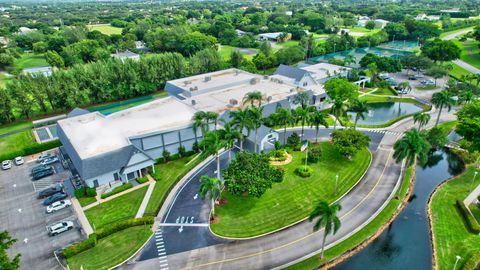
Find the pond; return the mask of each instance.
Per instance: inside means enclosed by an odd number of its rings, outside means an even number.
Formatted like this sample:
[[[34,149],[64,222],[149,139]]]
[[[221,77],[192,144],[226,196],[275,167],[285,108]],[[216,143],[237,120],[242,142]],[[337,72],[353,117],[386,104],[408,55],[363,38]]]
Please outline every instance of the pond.
[[[365,119],[359,119],[357,124],[375,125],[379,125],[384,123],[390,120],[401,116],[414,114],[423,110],[420,106],[411,103],[397,102],[381,102],[379,103],[368,103],[369,111],[365,116]],[[348,115],[354,123],[355,113],[353,112],[348,112]]]
[[[463,171],[463,164],[456,156],[442,150],[430,153],[428,161],[425,166],[417,166],[416,171],[416,179],[413,194],[408,204],[392,224],[375,240],[361,251],[343,263],[334,268],[336,270],[353,270],[376,269],[402,270],[405,269],[432,269],[432,254],[426,205],[429,197],[434,188],[444,180]]]

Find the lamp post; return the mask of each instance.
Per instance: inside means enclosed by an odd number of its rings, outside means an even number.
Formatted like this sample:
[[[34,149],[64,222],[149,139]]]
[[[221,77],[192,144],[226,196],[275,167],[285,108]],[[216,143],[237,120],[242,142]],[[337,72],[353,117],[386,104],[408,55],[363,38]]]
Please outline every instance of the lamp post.
[[[337,190],[339,176],[338,173],[335,178],[335,184],[334,193],[336,196]]]
[[[454,263],[453,270],[455,270],[458,262],[461,258],[461,257],[457,255],[456,258],[455,265]]]
[[[469,191],[470,192],[472,192],[473,185],[475,181],[476,177],[478,173],[476,170],[474,173],[474,176],[473,176]]]

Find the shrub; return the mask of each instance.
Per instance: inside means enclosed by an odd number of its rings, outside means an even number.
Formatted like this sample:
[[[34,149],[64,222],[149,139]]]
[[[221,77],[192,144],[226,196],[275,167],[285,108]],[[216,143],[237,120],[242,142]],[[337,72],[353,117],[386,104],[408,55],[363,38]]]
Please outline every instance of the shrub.
[[[276,150],[272,151],[269,153],[270,157],[270,160],[275,161],[285,161],[287,158],[287,154],[285,150],[281,149],[280,150]]]
[[[299,145],[301,141],[300,137],[296,132],[292,132],[294,133],[288,137],[287,140],[287,144],[290,146],[295,147]]]
[[[184,157],[186,154],[186,150],[184,146],[180,146],[178,149],[178,153],[180,157]]]
[[[118,222],[108,225],[106,225],[96,231],[97,239],[101,239],[115,233],[131,227],[149,224],[153,224],[154,222],[154,217],[148,216],[149,217],[145,217],[136,219],[130,219]]]
[[[53,141],[47,142],[30,146],[25,147],[23,150],[14,151],[7,154],[0,155],[0,160],[10,160],[16,158],[14,157],[22,156],[26,156],[34,154],[52,149],[61,146],[61,142],[59,140],[55,140]]]
[[[141,184],[148,182],[148,180],[147,176],[142,176],[144,177],[137,178],[137,182]]]
[[[171,155],[168,160],[170,161],[174,161],[179,159],[180,158],[181,158],[179,154],[177,153],[178,154]]]
[[[316,163],[320,160],[322,152],[320,147],[314,147],[308,150],[308,162],[311,163]]]
[[[104,199],[111,196],[126,190],[133,187],[134,186],[130,183],[126,183],[122,185],[113,189],[112,191],[101,194],[101,198]]]
[[[150,174],[154,179],[155,181],[159,181],[161,180],[161,176],[159,172],[158,171],[154,171],[156,172]]]
[[[198,153],[199,151],[199,145],[197,141],[193,143],[192,150],[193,152]]]
[[[295,173],[300,176],[305,178],[310,177],[313,172],[313,170],[310,166],[300,165],[295,169]]]
[[[96,244],[97,239],[96,234],[91,234],[88,239],[72,245],[68,247],[63,250],[63,254],[67,259],[75,255],[94,247]]]
[[[170,153],[168,150],[164,150],[162,154],[164,164],[165,163],[169,160],[171,154]]]
[[[278,150],[282,148],[282,146],[280,142],[281,141],[276,140],[274,144],[275,150]]]
[[[98,194],[96,194],[96,190],[95,188],[85,187],[81,187],[83,188],[76,189],[74,192],[75,197],[78,198],[90,197],[94,197]]]
[[[471,213],[469,210],[462,201],[458,200],[456,202],[458,209],[459,207],[460,212],[465,220],[469,228],[472,233],[479,234],[480,232],[480,225],[473,215]]]

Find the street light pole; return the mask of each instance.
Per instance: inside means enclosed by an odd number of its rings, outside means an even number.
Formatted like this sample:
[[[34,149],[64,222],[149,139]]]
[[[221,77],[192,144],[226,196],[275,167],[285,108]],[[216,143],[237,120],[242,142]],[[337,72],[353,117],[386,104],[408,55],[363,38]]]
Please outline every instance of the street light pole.
[[[461,258],[461,257],[457,255],[456,258],[455,265],[454,263],[453,270],[455,270],[458,262]]]
[[[336,176],[335,185],[334,193],[336,196],[337,190],[339,176],[338,173]]]
[[[474,173],[474,178],[473,176],[472,181],[470,187],[469,192],[472,192],[473,185],[475,181],[476,177],[478,173],[476,170]]]

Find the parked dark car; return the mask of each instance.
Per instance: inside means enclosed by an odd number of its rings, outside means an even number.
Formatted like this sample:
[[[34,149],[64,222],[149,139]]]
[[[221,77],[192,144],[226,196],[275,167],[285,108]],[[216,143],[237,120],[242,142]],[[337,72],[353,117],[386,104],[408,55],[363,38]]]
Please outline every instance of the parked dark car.
[[[54,174],[54,171],[52,167],[51,169],[38,172],[33,175],[33,179],[34,181],[51,175]]]
[[[59,192],[61,193],[56,193],[52,195],[43,201],[43,205],[47,206],[57,201],[62,200],[66,198],[67,198],[67,194],[63,192]]]
[[[41,165],[34,167],[31,171],[32,175],[42,171],[48,170],[53,168],[52,167],[47,165]]]
[[[52,187],[47,188],[39,192],[38,197],[39,199],[44,198],[51,196],[55,194],[63,191],[63,186],[60,184],[58,184]]]

